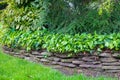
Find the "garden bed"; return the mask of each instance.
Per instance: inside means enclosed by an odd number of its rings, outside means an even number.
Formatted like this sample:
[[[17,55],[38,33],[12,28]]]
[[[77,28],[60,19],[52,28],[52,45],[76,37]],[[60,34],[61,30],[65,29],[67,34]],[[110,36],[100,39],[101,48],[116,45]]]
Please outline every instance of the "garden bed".
[[[35,51],[27,52],[24,50],[13,50],[9,48],[5,47],[4,48],[4,52],[10,54],[10,55],[25,59],[33,62],[41,63],[45,65],[50,66],[53,68],[57,69],[68,75],[77,74],[77,73],[81,73],[85,74],[89,76],[98,76],[102,75],[118,77],[120,76],[120,60],[119,53],[115,53],[113,54],[110,52],[109,51],[103,52],[99,55],[82,54],[76,55],[78,56],[71,57],[63,55],[61,58],[61,55],[63,54],[57,55],[56,55],[53,53],[48,52],[44,50],[42,51]]]

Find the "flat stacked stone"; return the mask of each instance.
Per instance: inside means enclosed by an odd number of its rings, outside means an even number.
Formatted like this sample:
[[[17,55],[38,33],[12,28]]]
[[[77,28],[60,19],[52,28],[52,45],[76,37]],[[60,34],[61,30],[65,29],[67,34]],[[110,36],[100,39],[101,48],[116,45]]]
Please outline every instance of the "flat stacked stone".
[[[48,63],[50,61],[46,59],[40,59],[40,61],[44,63]]]
[[[52,56],[52,53],[45,51],[43,52],[41,52],[40,55],[49,57]]]
[[[37,54],[36,58],[40,59],[44,58],[44,56],[38,55]]]
[[[77,66],[71,63],[65,63],[59,62],[59,65],[62,66],[68,67],[71,68],[75,68]]]
[[[56,65],[58,65],[60,63],[53,61],[52,60],[51,64]]]
[[[116,53],[112,54],[110,52],[106,52],[102,53],[98,56],[94,55],[83,55],[78,57],[80,58],[76,57],[73,57],[71,58],[65,55],[59,56],[58,57],[51,53],[46,51],[41,52],[37,51],[32,51],[31,53],[27,53],[25,50],[21,50],[16,52],[10,51],[11,49],[7,50],[5,50],[5,52],[11,55],[15,55],[14,56],[22,58],[33,62],[33,61],[36,62],[36,61],[38,62],[42,62],[43,64],[46,63],[44,64],[49,64],[51,65],[63,67],[72,68],[82,69],[83,68],[87,69],[98,70],[96,71],[101,70],[107,72],[114,73],[118,72],[119,74],[120,70],[120,53]],[[81,72],[80,70],[79,72]]]
[[[26,53],[26,50],[20,50],[19,53],[22,54]]]
[[[104,72],[115,73],[120,73],[120,70],[107,70]]]
[[[120,66],[102,66],[102,69],[109,70],[120,70]]]
[[[120,66],[120,62],[115,62],[111,63],[102,63],[102,65],[107,66]]]
[[[94,65],[90,64],[92,65],[84,64],[79,65],[80,68],[90,68],[97,69],[101,69],[102,65],[98,64],[100,65]]]
[[[72,63],[73,59],[61,59],[61,62],[66,63]]]
[[[118,60],[114,58],[110,57],[112,58],[102,58],[100,59],[102,63],[109,63],[118,62]]]
[[[102,53],[98,56],[104,58],[109,58],[113,56],[109,53]]]
[[[83,57],[82,60],[86,62],[92,62],[96,60],[89,58],[91,57]]]
[[[112,54],[113,57],[119,59],[120,59],[120,53],[116,53]]]
[[[120,70],[120,63],[116,57],[118,57],[118,54],[113,54],[107,53],[103,53],[99,56],[102,57],[100,59],[102,63],[102,69],[106,71],[107,72],[119,72]]]
[[[60,62],[62,60],[59,58],[54,58],[52,59],[56,62]]]
[[[72,63],[76,65],[79,65],[83,63],[83,61],[75,60],[73,60]]]
[[[32,51],[32,53],[30,54],[35,55],[39,55],[41,54],[37,51]]]

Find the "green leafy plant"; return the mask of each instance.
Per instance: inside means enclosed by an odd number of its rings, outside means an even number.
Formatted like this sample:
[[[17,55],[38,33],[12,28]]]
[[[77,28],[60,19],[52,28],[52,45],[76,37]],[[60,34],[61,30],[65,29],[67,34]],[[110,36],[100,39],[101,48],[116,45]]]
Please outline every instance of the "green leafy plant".
[[[26,49],[27,51],[32,50],[39,50],[46,49],[51,52],[60,53],[70,53],[68,54],[74,53],[87,52],[92,53],[96,51],[102,51],[103,49],[118,50],[120,49],[120,33],[115,33],[108,35],[101,35],[96,33],[92,34],[85,34],[87,33],[79,34],[71,35],[67,34],[63,34],[57,33],[57,34],[49,32],[50,31],[44,30],[38,30],[36,31],[9,31],[6,35],[1,37],[2,44],[12,48],[17,48]]]
[[[34,1],[29,1],[25,7],[24,5],[20,7],[16,5],[16,2],[13,1],[8,1],[8,6],[0,15],[1,15],[0,17],[0,21],[9,28],[11,29],[20,30],[33,30],[42,29],[43,27],[43,25],[46,21],[45,16],[46,18],[47,11],[46,13],[47,7],[46,8],[47,4],[44,4],[45,2],[41,0],[34,0],[36,1],[32,0]],[[23,1],[21,4],[25,2],[25,0],[17,0],[15,1]],[[20,2],[17,2],[18,3]]]
[[[0,39],[2,44],[12,48],[22,48],[28,50],[26,51],[33,50],[37,50],[46,49],[49,51],[57,53],[70,53],[71,56],[71,53],[88,52],[92,53],[92,52],[96,51],[100,51],[103,49],[119,50],[120,48],[120,32],[119,34],[120,28],[119,29],[120,23],[120,4],[117,2],[110,0],[100,2],[95,0],[96,1],[91,1],[71,0],[57,0],[59,1],[53,0],[15,0],[9,1],[11,0],[6,0],[6,1],[8,5],[6,9],[2,11],[0,15],[0,19],[2,26],[0,29]],[[103,13],[99,14],[99,10],[101,10],[102,8],[102,12]],[[103,3],[105,7],[100,7],[100,5],[103,5]]]

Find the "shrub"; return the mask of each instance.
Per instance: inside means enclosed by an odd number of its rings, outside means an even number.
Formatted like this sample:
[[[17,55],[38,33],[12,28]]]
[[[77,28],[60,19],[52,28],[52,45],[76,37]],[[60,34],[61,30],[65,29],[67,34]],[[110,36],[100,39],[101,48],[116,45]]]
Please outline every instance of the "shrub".
[[[103,0],[100,4],[99,1],[87,1],[89,2],[78,0],[66,0],[68,1],[62,0],[57,0],[59,1],[53,0],[11,0],[13,1],[7,0],[8,8],[2,12],[2,14],[0,14],[0,20],[7,26],[11,29],[24,30],[34,30],[47,28],[50,32],[65,33],[73,34],[86,32],[87,33],[92,33],[95,31],[98,33],[102,33],[102,34],[106,33],[110,34],[111,33],[115,33],[120,31],[119,25],[120,19],[119,21],[120,6],[119,2],[114,1],[110,0]],[[80,3],[82,4],[79,4]]]
[[[8,28],[18,30],[32,30],[41,29],[46,20],[45,19],[47,12],[46,14],[46,9],[47,9],[46,5],[43,4],[46,3],[42,0],[28,1],[30,2],[25,3],[26,4],[28,5],[24,5],[24,3],[25,2],[19,3],[19,2],[14,2],[14,0],[10,1],[8,0],[7,3],[8,3],[8,7],[3,11],[0,17],[0,21],[8,27]],[[16,1],[20,1],[20,0],[16,0]],[[22,1],[26,1],[24,0],[22,0]],[[17,3],[19,4],[17,5],[16,3]]]

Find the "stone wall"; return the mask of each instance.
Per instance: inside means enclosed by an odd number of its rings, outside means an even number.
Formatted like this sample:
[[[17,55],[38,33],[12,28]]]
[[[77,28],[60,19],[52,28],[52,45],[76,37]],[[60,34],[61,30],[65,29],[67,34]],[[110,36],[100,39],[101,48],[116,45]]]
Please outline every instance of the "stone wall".
[[[56,54],[58,55],[45,51],[37,51],[27,52],[24,50],[17,50],[15,51],[14,49],[14,51],[10,49],[4,48],[5,53],[7,53],[11,55],[25,59],[31,61],[36,62],[40,62],[44,64],[57,65],[58,65],[70,68],[85,69],[90,69],[98,71],[117,73],[120,72],[120,53],[115,53],[113,54],[109,52],[104,52],[99,55],[86,55],[80,54],[76,56],[72,57],[68,57],[64,55],[61,54],[61,55]]]

